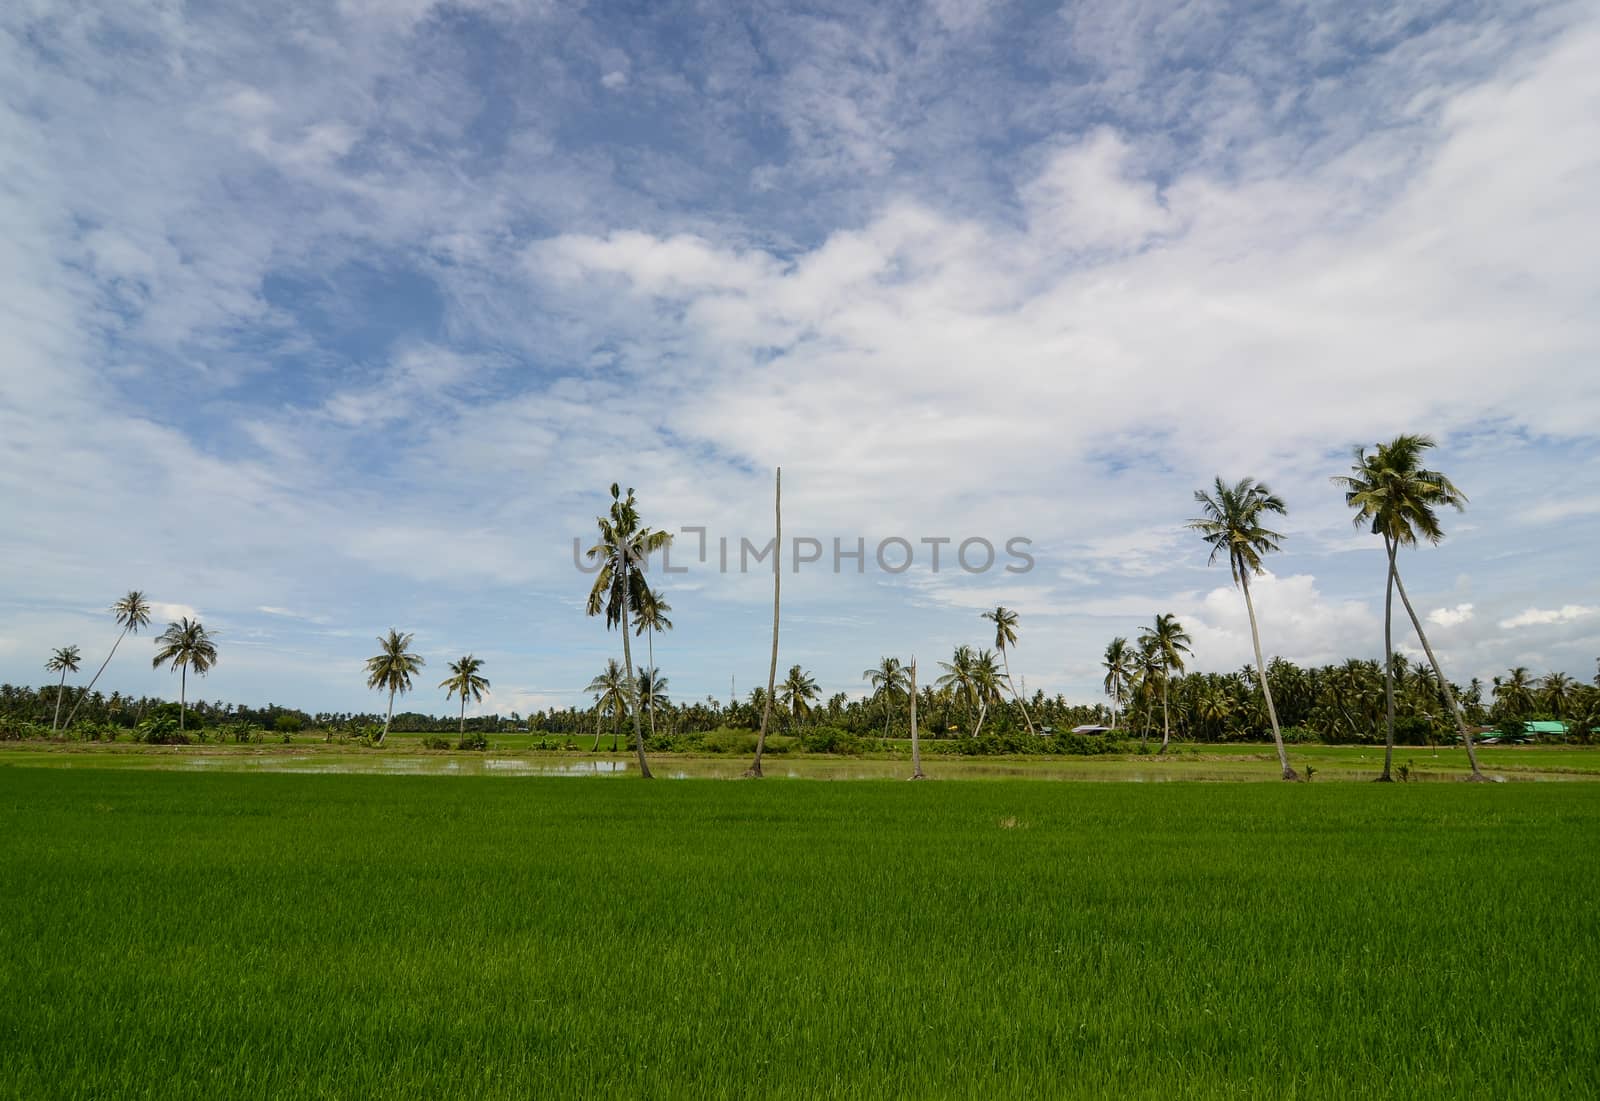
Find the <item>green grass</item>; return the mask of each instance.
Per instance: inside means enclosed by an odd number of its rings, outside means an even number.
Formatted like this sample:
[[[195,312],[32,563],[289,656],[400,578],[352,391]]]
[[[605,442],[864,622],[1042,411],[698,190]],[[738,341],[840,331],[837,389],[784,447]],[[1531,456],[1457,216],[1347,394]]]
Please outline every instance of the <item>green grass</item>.
[[[215,774],[0,767],[0,1094],[26,1098],[1075,1096],[1450,1097],[1592,1096],[1600,1052],[1597,837],[1600,787],[1584,784],[1283,785],[662,783]]]

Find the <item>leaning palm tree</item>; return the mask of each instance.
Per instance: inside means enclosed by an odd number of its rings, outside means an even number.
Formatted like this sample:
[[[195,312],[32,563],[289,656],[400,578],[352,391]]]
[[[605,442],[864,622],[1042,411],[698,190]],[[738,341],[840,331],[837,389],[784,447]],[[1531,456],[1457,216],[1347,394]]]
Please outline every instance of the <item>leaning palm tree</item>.
[[[199,621],[183,617],[178,621],[170,622],[164,632],[156,640],[157,653],[152,661],[152,668],[157,668],[168,663],[170,670],[180,670],[180,732],[184,731],[186,703],[186,677],[190,668],[203,677],[217,662],[217,651],[211,636]]]
[[[779,701],[788,711],[792,726],[797,724],[810,713],[812,701],[818,698],[820,691],[813,677],[797,664],[792,666],[783,683],[778,686]]]
[[[1234,582],[1243,592],[1250,624],[1257,670],[1284,780],[1297,781],[1301,778],[1289,764],[1262,654],[1257,623],[1249,587],[1250,576],[1264,573],[1261,556],[1279,549],[1282,535],[1263,526],[1267,514],[1287,515],[1285,503],[1264,484],[1247,477],[1230,486],[1217,476],[1212,492],[1196,491],[1194,497],[1205,515],[1190,521],[1187,526],[1198,533],[1211,548],[1208,564],[1213,564],[1219,555],[1226,555]]]
[[[446,689],[447,700],[454,695],[460,695],[460,710],[458,734],[464,737],[464,714],[469,695],[474,702],[481,702],[484,690],[490,688],[490,682],[479,674],[484,662],[469,653],[459,660],[448,664],[451,675],[439,683],[439,687]]]
[[[118,625],[122,628],[110,652],[88,685],[79,696],[68,715],[65,725],[69,729],[78,709],[93,690],[94,686],[114,655],[122,640],[130,632],[137,634],[141,629],[149,624],[151,608],[145,593],[134,589],[112,605],[110,609]]]
[[[419,672],[426,661],[423,657],[410,651],[413,633],[402,634],[392,627],[386,636],[379,636],[380,653],[366,660],[367,682],[369,688],[389,690],[388,708],[383,729],[378,740],[380,745],[385,742],[391,724],[395,696],[411,690],[413,676]]]
[[[653,633],[672,629],[673,623],[667,614],[672,610],[671,604],[666,601],[659,591],[646,586],[643,597],[637,609],[638,618],[635,633],[646,635],[650,671],[656,669],[653,657]],[[655,709],[653,701],[648,697],[642,697],[646,705],[651,736],[655,736]]]
[[[1034,726],[1009,670],[1009,647],[1016,644],[1018,616],[1016,612],[998,605],[993,611],[980,613],[980,617],[993,622],[996,627],[996,645],[1003,661],[1005,679],[1022,712],[1030,734],[1034,732]]]
[[[1101,666],[1107,671],[1102,687],[1112,700],[1112,727],[1116,727],[1118,705],[1123,701],[1126,688],[1133,676],[1134,655],[1125,637],[1116,637],[1107,646]]]
[[[1357,447],[1352,474],[1333,478],[1334,483],[1345,490],[1346,504],[1355,510],[1354,524],[1383,537],[1388,563],[1388,583],[1399,594],[1454,717],[1471,765],[1471,781],[1487,781],[1478,766],[1471,733],[1454,695],[1406,593],[1397,565],[1397,552],[1403,546],[1416,546],[1419,536],[1435,546],[1444,538],[1436,510],[1446,506],[1462,511],[1467,500],[1445,474],[1422,466],[1423,454],[1436,445],[1428,435],[1403,434],[1369,453]],[[1388,779],[1393,747],[1392,705],[1393,681],[1386,679],[1389,718],[1383,779]],[[1386,660],[1392,648],[1388,635],[1390,599],[1386,597]]]
[[[908,672],[897,657],[882,657],[879,666],[864,670],[862,676],[871,686],[873,690],[870,700],[881,701],[885,718],[884,739],[890,736],[890,726],[895,698],[907,694]]]
[[[1156,615],[1153,627],[1142,628],[1140,641],[1148,642],[1151,653],[1158,663],[1163,717],[1163,738],[1159,752],[1165,753],[1170,741],[1169,688],[1172,672],[1184,672],[1183,654],[1191,653],[1190,646],[1192,639],[1172,614],[1164,613]]]
[[[672,538],[669,533],[653,530],[641,524],[632,487],[623,497],[618,484],[612,483],[609,515],[597,517],[599,540],[587,552],[588,558],[601,564],[588,597],[586,611],[591,617],[604,612],[607,628],[619,626],[623,644],[623,666],[634,729],[635,743],[641,778],[652,779],[646,757],[629,641],[631,608],[643,604],[648,587],[643,570],[650,554],[669,545]]]
[[[75,644],[65,647],[57,648],[44,667],[51,672],[59,672],[61,677],[58,687],[58,693],[52,726],[52,733],[58,729],[65,679],[68,673],[79,672],[81,657],[79,649]]]
[[[600,746],[600,718],[608,713],[613,720],[613,752],[617,750],[618,736],[618,724],[621,716],[627,713],[627,702],[628,694],[626,674],[615,658],[610,658],[601,674],[592,679],[585,690],[596,694],[596,737],[593,751],[598,753]]]

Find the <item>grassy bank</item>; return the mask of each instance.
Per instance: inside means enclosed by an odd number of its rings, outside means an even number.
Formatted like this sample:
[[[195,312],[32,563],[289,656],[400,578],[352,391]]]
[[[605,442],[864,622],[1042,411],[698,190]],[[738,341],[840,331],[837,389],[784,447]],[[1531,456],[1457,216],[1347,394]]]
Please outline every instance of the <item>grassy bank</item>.
[[[1587,785],[1267,785],[851,784],[609,784],[0,768],[1,1090],[18,1097],[857,1096],[1586,1096],[1600,1055],[1595,909],[1600,789]]]

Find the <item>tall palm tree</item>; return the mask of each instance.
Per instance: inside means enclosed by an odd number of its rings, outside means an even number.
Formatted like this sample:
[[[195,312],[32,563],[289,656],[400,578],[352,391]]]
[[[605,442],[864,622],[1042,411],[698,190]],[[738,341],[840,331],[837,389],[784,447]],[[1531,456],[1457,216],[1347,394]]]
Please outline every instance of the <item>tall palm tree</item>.
[[[951,662],[939,662],[940,667],[945,671],[936,681],[936,687],[950,692],[952,700],[959,698],[963,703],[964,717],[970,719],[973,712],[977,710],[976,684],[973,675],[975,659],[970,646],[961,645],[956,647]]]
[[[665,705],[670,702],[667,694],[669,679],[656,668],[640,666],[636,672],[636,682],[641,704],[647,711],[653,713],[657,704]],[[654,737],[654,726],[652,718],[651,732]]]
[[[1134,669],[1137,677],[1136,694],[1142,706],[1140,735],[1142,748],[1146,747],[1156,695],[1163,683],[1163,670],[1162,657],[1147,633],[1141,633],[1138,651],[1134,659]]]
[[[52,725],[52,732],[58,730],[65,678],[68,673],[79,672],[81,657],[79,649],[75,644],[65,647],[57,648],[44,667],[51,672],[59,672],[61,677],[58,687],[58,693]]]
[[[1364,448],[1357,448],[1351,475],[1334,477],[1334,483],[1345,490],[1346,504],[1355,510],[1354,523],[1383,537],[1388,561],[1388,582],[1398,592],[1450,708],[1468,754],[1472,781],[1487,781],[1478,766],[1472,737],[1460,708],[1407,595],[1397,567],[1397,553],[1402,546],[1416,546],[1419,537],[1436,546],[1445,536],[1436,511],[1443,506],[1463,511],[1467,498],[1443,473],[1423,467],[1423,454],[1436,445],[1428,435],[1404,434],[1378,446],[1370,456]],[[1392,705],[1393,681],[1386,681],[1389,714],[1384,775],[1379,779],[1388,778],[1393,746]],[[1386,596],[1386,660],[1392,648],[1388,636],[1389,600]]]
[[[905,695],[908,690],[908,671],[897,657],[882,657],[879,666],[864,670],[862,676],[871,685],[873,692],[869,699],[882,702],[885,717],[884,738],[889,738],[893,704],[896,697]]]
[[[395,696],[409,691],[412,687],[412,679],[425,664],[425,659],[409,650],[414,635],[410,633],[402,634],[392,627],[386,636],[379,636],[380,653],[366,660],[367,682],[369,688],[388,689],[388,706],[385,723],[377,743],[384,744],[391,724]]]
[[[998,605],[993,611],[980,613],[980,617],[993,622],[996,627],[996,644],[1004,664],[1005,679],[1024,716],[1030,734],[1035,732],[1030,716],[1011,676],[1009,668],[1009,647],[1016,644],[1018,616],[1016,612]]]
[[[981,650],[973,662],[971,672],[973,691],[979,703],[979,719],[973,736],[978,737],[990,706],[999,706],[1003,701],[1000,691],[1000,685],[1004,675],[992,650]]]
[[[217,651],[211,636],[199,621],[184,617],[177,621],[170,622],[164,632],[155,640],[157,652],[152,661],[152,668],[158,668],[164,664],[169,664],[169,669],[180,670],[180,732],[184,730],[186,705],[186,677],[190,668],[203,677],[217,662]]]
[[[464,712],[469,695],[474,702],[481,702],[484,690],[490,688],[490,682],[478,674],[484,664],[483,660],[469,654],[459,660],[448,664],[451,675],[438,685],[447,690],[447,700],[457,694],[460,698],[460,712],[458,734],[464,736]]]
[[[646,585],[643,597],[637,609],[638,620],[634,633],[646,635],[649,667],[653,672],[657,669],[653,657],[653,634],[658,631],[670,630],[674,626],[667,614],[673,609],[659,591]],[[651,736],[655,737],[655,710],[653,700],[645,695],[644,699],[648,716]]]
[[[1262,555],[1279,550],[1281,534],[1266,528],[1263,521],[1269,514],[1286,515],[1286,504],[1264,484],[1248,477],[1231,486],[1217,476],[1212,492],[1196,491],[1193,498],[1202,506],[1203,516],[1189,521],[1187,526],[1198,533],[1211,548],[1208,564],[1214,563],[1219,555],[1226,555],[1234,582],[1242,590],[1247,609],[1257,670],[1284,780],[1295,781],[1301,779],[1289,764],[1262,653],[1257,622],[1249,586],[1250,576],[1263,574]]]
[[[618,723],[621,716],[627,713],[628,686],[625,672],[615,658],[610,658],[601,674],[592,679],[585,690],[596,694],[596,738],[593,751],[599,752],[600,730],[599,720],[602,714],[609,713],[613,721],[613,753],[618,747]]]
[[[108,655],[68,714],[65,726],[69,729],[78,709],[93,690],[95,685],[119,647],[123,638],[131,632],[136,634],[150,622],[151,607],[145,593],[134,589],[112,605],[110,609],[117,623],[122,629]]]
[[[1183,655],[1191,653],[1190,646],[1192,639],[1172,614],[1164,613],[1156,615],[1153,627],[1142,628],[1140,641],[1148,641],[1151,653],[1158,661],[1163,717],[1163,738],[1159,752],[1165,752],[1170,742],[1169,683],[1173,672],[1183,673],[1185,667]]]
[[[1102,687],[1112,700],[1112,727],[1116,727],[1117,707],[1123,700],[1127,684],[1132,679],[1134,656],[1125,637],[1116,637],[1107,646],[1101,666],[1107,671]]]
[[[648,588],[643,571],[650,554],[669,545],[672,537],[669,533],[653,530],[641,524],[632,487],[622,496],[618,483],[611,486],[612,501],[608,515],[597,517],[599,539],[586,555],[601,565],[589,595],[586,609],[589,616],[605,614],[607,628],[620,625],[623,645],[624,670],[634,729],[637,756],[642,779],[652,778],[646,757],[629,641],[630,625],[630,607],[642,605]]]
[[[784,681],[778,688],[780,702],[788,710],[793,724],[798,724],[811,710],[811,702],[819,697],[820,691],[813,677],[796,664],[789,671]]]

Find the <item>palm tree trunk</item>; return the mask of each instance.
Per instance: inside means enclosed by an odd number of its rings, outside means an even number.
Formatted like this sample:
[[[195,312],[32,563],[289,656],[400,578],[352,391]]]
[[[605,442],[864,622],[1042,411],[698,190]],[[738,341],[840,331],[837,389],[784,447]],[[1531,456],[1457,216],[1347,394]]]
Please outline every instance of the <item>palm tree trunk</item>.
[[[69,712],[65,725],[69,728],[80,706],[92,691],[99,678],[114,656],[123,638],[127,634],[128,628],[124,627],[114,644],[112,649],[83,692],[75,702],[74,706]]]
[[[1282,772],[1282,780],[1297,781],[1301,779],[1289,764],[1263,660],[1256,617],[1248,584],[1248,571],[1241,571],[1239,575],[1246,603],[1251,629],[1255,658]]]
[[[1162,679],[1163,737],[1158,753],[1164,754],[1169,745],[1170,737],[1170,729],[1168,699],[1168,690],[1169,674],[1164,672]]]
[[[764,744],[770,722],[775,688],[775,678],[778,659],[781,577],[781,466],[775,474],[775,514],[773,631],[768,685],[754,761],[744,776],[751,778],[761,778]]]
[[[920,780],[925,778],[921,765],[918,735],[917,713],[916,662],[914,656],[910,665],[910,692],[909,715],[913,770],[912,780]]]
[[[1034,727],[1029,714],[1012,678],[1009,668],[1009,658],[1007,649],[1002,646],[1001,651],[1006,673],[1007,682],[1024,716],[1030,735],[1035,733]]]
[[[464,738],[464,714],[466,698],[464,691],[461,698],[460,719],[458,729],[458,737]]]
[[[654,683],[656,676],[656,669],[653,658],[653,628],[647,628],[647,643],[652,681],[652,694],[649,701],[649,723],[651,736],[653,740],[656,733],[654,718],[654,708],[655,694]]]
[[[379,746],[384,744],[392,722],[392,714],[395,695],[395,688],[391,686],[388,702],[388,707],[384,726],[379,738],[378,742]]]
[[[1417,616],[1410,602],[1397,569],[1393,574],[1395,585],[1430,663],[1439,681],[1441,690],[1452,711],[1467,752],[1471,769],[1470,779],[1474,781],[1487,782],[1488,778],[1482,774],[1479,768],[1471,735],[1452,689],[1433,652]]]
[[[64,682],[67,670],[63,668],[60,682],[58,686],[58,696],[53,719],[52,732],[56,732],[59,727],[59,720],[64,690]]]
[[[184,732],[185,728],[186,694],[186,681],[187,663],[180,667],[180,733]]]
[[[629,608],[629,583],[628,570],[631,565],[625,547],[621,555],[622,571],[621,627],[628,686],[629,700],[631,707],[637,757],[642,779],[653,779],[646,757],[640,717],[637,685],[631,660]]]
[[[974,740],[980,736],[982,727],[986,718],[987,708],[987,702],[985,701],[980,704],[979,708],[978,721],[973,733]]]
[[[1396,558],[1397,546],[1386,533],[1384,538],[1388,559],[1388,569],[1386,579],[1385,614],[1385,645],[1384,658],[1386,726],[1384,765],[1378,781],[1392,782],[1391,770],[1395,738],[1394,730],[1395,712],[1393,674],[1392,619],[1392,603],[1396,574]]]
[[[592,753],[598,753],[602,734],[602,722],[603,714],[598,699],[595,706],[596,714],[596,732],[595,741],[592,749]]]

